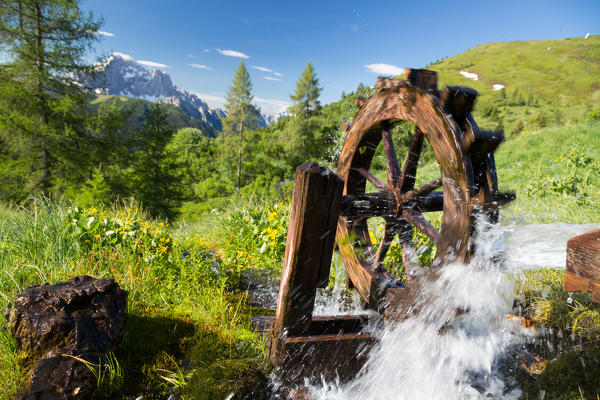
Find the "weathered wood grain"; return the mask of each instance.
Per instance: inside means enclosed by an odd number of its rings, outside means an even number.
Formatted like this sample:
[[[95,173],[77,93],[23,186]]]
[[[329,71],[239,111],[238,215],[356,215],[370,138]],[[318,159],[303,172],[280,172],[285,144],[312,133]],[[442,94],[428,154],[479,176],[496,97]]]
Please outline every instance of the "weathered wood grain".
[[[473,89],[447,86],[442,93],[437,88],[437,75],[434,71],[407,69],[403,79],[378,78],[379,93],[364,101],[348,130],[337,166],[339,175],[345,182],[342,212],[338,224],[337,235],[340,251],[350,279],[368,305],[376,309],[382,302],[382,296],[387,289],[396,287],[397,283],[384,268],[382,262],[393,237],[402,231],[403,261],[409,262],[410,240],[410,224],[421,230],[436,242],[438,248],[433,265],[441,265],[452,260],[467,262],[472,254],[471,236],[474,231],[476,215],[484,212],[494,223],[497,219],[499,206],[513,199],[514,195],[498,193],[495,163],[493,153],[503,138],[502,132],[481,132],[470,114],[477,94]],[[428,141],[439,165],[441,178],[414,190],[415,177],[424,140]],[[398,173],[398,164],[389,128],[399,121],[409,121],[416,126],[402,171]],[[376,148],[383,140],[388,179],[386,188],[368,171]],[[375,216],[386,218],[385,234],[377,252],[373,249],[366,219]],[[437,232],[423,216],[422,212],[443,211],[441,231]],[[377,193],[365,193],[367,180],[381,190]],[[442,192],[433,192],[441,186]]]
[[[567,251],[566,268],[563,289],[566,291],[586,291],[592,293],[592,300],[596,302],[600,302],[600,229],[571,238],[567,243]]]
[[[298,167],[296,171],[289,226],[276,314],[274,325],[275,337],[279,337],[284,333],[291,335],[305,335],[310,329],[316,289],[327,285],[335,237],[336,221],[340,211],[342,187],[343,183],[337,175],[315,163],[305,163]]]

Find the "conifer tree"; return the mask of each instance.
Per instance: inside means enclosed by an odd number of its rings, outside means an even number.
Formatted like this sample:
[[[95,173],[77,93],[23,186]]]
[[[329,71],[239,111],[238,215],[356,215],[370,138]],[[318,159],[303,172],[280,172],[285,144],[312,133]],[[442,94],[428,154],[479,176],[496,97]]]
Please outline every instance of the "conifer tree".
[[[295,116],[307,118],[316,114],[320,109],[320,105],[319,98],[321,89],[319,86],[318,78],[316,77],[312,63],[309,61],[296,84],[296,89],[294,94],[289,97],[295,102],[291,110]]]
[[[97,32],[102,23],[90,13],[84,13],[79,6],[79,0],[3,0],[0,4],[0,50],[9,56],[10,62],[0,65],[0,139],[6,146],[7,158],[18,161],[21,175],[27,177],[29,188],[48,194],[57,176],[66,169],[87,160],[81,153],[86,147],[83,142],[89,138],[84,130],[86,98],[75,80],[77,73],[87,67],[82,60],[98,37]]]
[[[288,152],[288,157],[294,169],[300,163],[304,162],[320,153],[319,149],[322,137],[321,124],[318,118],[321,110],[319,99],[321,89],[313,67],[312,63],[308,62],[296,84],[296,90],[290,97],[294,103],[290,110],[295,117],[293,121],[289,126],[290,130],[287,135],[287,141],[286,145]]]
[[[135,153],[133,173],[131,180],[131,194],[141,202],[146,210],[154,217],[173,218],[177,215],[177,210],[183,198],[183,192],[181,183],[182,179],[179,166],[174,155],[168,152],[167,147],[174,133],[169,125],[168,118],[163,105],[153,104],[148,115],[141,133],[142,141],[139,145],[140,150]]]
[[[243,134],[245,130],[256,128],[258,124],[259,110],[252,103],[253,97],[252,92],[252,84],[250,76],[242,59],[236,71],[231,86],[226,97],[227,102],[225,106],[227,115],[223,120],[223,132],[230,135],[239,135],[238,147],[237,170],[237,177],[236,186],[238,193],[241,186],[242,152],[243,146]]]

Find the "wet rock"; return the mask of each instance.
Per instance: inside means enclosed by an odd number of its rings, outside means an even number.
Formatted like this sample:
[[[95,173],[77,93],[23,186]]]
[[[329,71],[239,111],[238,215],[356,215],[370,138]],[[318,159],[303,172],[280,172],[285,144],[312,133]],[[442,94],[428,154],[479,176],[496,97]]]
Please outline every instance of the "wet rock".
[[[79,276],[68,281],[52,285],[47,284],[30,286],[22,294],[18,295],[5,312],[6,322],[5,327],[14,336],[17,350],[25,361],[26,366],[31,366],[29,374],[30,382],[21,395],[20,399],[74,399],[89,398],[96,384],[94,376],[82,360],[97,364],[104,354],[114,351],[122,337],[124,328],[127,294],[113,279],[97,279],[87,276]]]

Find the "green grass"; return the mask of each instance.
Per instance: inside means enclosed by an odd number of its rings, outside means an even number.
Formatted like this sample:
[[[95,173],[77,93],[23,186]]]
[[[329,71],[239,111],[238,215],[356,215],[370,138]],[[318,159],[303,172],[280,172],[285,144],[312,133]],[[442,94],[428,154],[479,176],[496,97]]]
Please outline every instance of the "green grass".
[[[481,127],[488,129],[502,128],[506,133],[512,133],[520,122],[524,124],[525,129],[536,124],[536,119],[542,112],[551,124],[558,120],[566,123],[584,119],[587,114],[600,106],[600,84],[597,78],[600,74],[600,37],[595,36],[586,40],[581,37],[552,40],[498,42],[479,45],[464,52],[431,64],[427,68],[438,72],[439,86],[452,85],[471,87],[478,91],[479,95],[474,114],[476,120]],[[501,92],[492,90],[494,84],[505,85],[506,100],[501,98]],[[478,80],[469,79],[461,75],[460,70],[478,74]],[[484,109],[489,106],[496,106],[498,113],[497,117],[490,116]],[[517,90],[523,102],[518,104],[510,100]],[[533,104],[527,104],[529,99],[535,100]]]
[[[519,376],[520,386],[523,391],[522,399],[539,399],[543,390],[545,398],[558,399],[595,399],[600,393],[600,313],[600,305],[592,303],[590,293],[568,293],[562,290],[564,271],[553,269],[541,269],[534,271],[528,271],[517,277],[515,288],[516,300],[524,310],[525,315],[542,334],[540,354],[549,361],[538,380],[534,381],[524,376]]]
[[[124,338],[116,354],[116,360],[123,371],[122,392],[117,396],[102,397],[103,390],[98,392],[97,398],[135,398],[141,394],[149,396],[163,396],[177,391],[168,378],[177,370],[184,370],[183,361],[197,347],[219,355],[214,362],[237,360],[239,365],[263,359],[264,345],[251,328],[251,309],[247,306],[245,294],[230,290],[232,284],[227,265],[218,265],[221,274],[216,275],[213,269],[220,261],[192,235],[186,239],[156,248],[144,247],[143,243],[151,243],[151,239],[158,243],[169,238],[168,229],[162,222],[149,220],[132,204],[117,206],[111,210],[86,210],[81,215],[105,215],[108,220],[121,219],[126,227],[138,222],[126,222],[139,218],[140,227],[134,237],[136,241],[109,242],[102,239],[107,234],[102,230],[113,226],[110,221],[106,226],[90,224],[91,233],[78,231],[70,222],[68,206],[51,202],[37,201],[23,208],[0,207],[0,307],[3,311],[9,302],[29,285],[63,281],[82,274],[113,278],[125,289],[129,291],[127,324]],[[0,334],[0,378],[4,382],[0,400],[11,399],[24,382],[24,376],[31,365],[16,352],[11,334],[3,330]],[[199,362],[187,373],[208,373],[218,366],[206,365]],[[0,325],[5,323],[4,317],[0,316]],[[240,366],[240,374],[247,370]]]
[[[591,223],[600,221],[600,121],[591,121],[571,125],[541,129],[510,137],[503,143],[495,154],[499,186],[501,190],[517,192],[517,200],[509,205],[504,213],[522,218],[530,222],[553,222],[558,221],[574,223]]]
[[[557,40],[540,40],[486,43],[472,48],[464,52],[442,60],[427,67],[438,72],[440,84],[469,86],[479,91],[482,96],[491,96],[494,92],[491,85],[502,84],[509,91],[517,89],[526,95],[530,93],[545,103],[561,106],[600,104],[600,84],[597,78],[600,74],[600,37],[594,36],[588,39],[580,37]],[[478,74],[477,81],[465,77],[459,74],[462,70]]]

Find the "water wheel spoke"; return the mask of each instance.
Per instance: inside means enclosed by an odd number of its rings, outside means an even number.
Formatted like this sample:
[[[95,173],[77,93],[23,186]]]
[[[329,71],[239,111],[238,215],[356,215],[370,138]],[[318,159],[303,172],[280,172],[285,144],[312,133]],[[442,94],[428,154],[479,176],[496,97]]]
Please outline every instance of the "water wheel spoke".
[[[398,227],[395,223],[388,220],[385,225],[384,235],[379,246],[375,259],[374,264],[375,268],[379,268],[389,249],[392,243]]]
[[[422,213],[425,212],[432,212],[443,211],[443,206],[444,196],[443,192],[439,191],[435,191],[425,195],[421,196],[417,196],[409,201],[408,202],[412,208]]]
[[[397,204],[395,197],[387,190],[381,190],[383,191],[372,193],[363,193],[351,195],[344,195],[342,198],[342,204],[341,215],[345,217],[357,218],[358,217],[367,217],[365,218],[380,216],[388,218],[396,214]]]
[[[408,222],[419,229],[424,233],[435,243],[437,243],[439,239],[439,233],[425,218],[421,213],[415,210],[411,209],[404,209],[402,213],[402,217]]]
[[[409,223],[405,222],[400,222],[398,229],[398,235],[402,244],[402,258],[406,280],[406,285],[411,287],[412,281],[412,277],[411,272],[413,268],[417,263],[412,238],[412,227]]]
[[[399,187],[400,185],[401,192],[406,192],[410,190],[414,187],[419,158],[421,154],[424,136],[420,129],[415,128],[415,132],[412,138],[402,174]]]
[[[442,186],[442,180],[443,179],[439,178],[424,185],[417,189],[410,190],[402,195],[403,202],[411,201],[418,197],[426,196],[432,192],[436,189]]]
[[[366,169],[361,167],[358,171],[364,177],[376,187],[379,189],[383,189],[387,186],[382,182],[374,175],[369,171]]]
[[[394,146],[390,130],[389,125],[386,124],[383,128],[382,133],[384,148],[386,159],[387,178],[389,186],[397,186],[402,174],[396,152]]]

